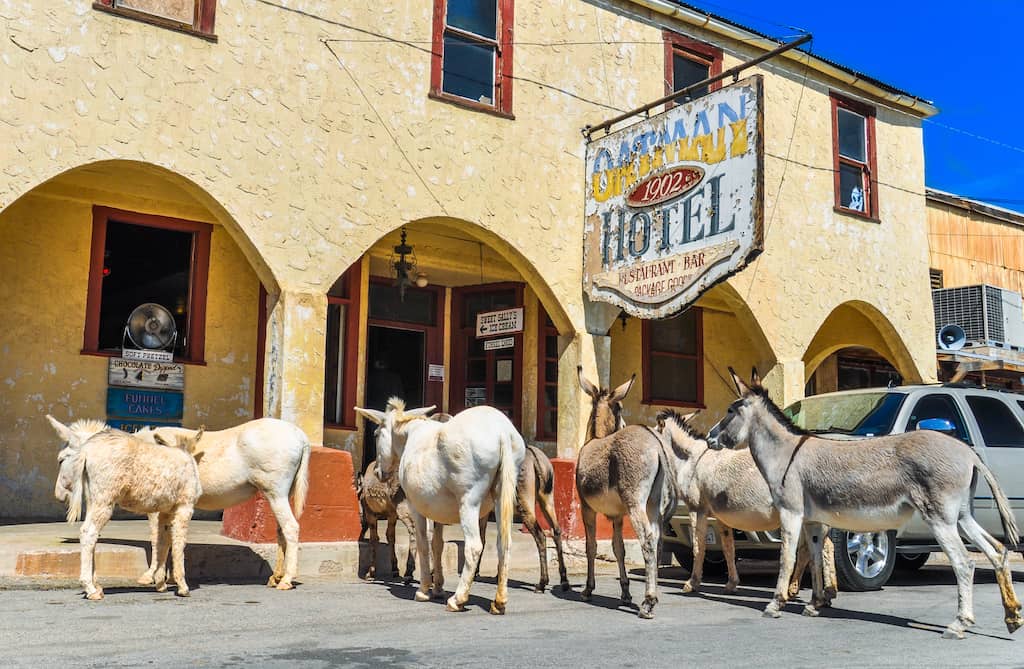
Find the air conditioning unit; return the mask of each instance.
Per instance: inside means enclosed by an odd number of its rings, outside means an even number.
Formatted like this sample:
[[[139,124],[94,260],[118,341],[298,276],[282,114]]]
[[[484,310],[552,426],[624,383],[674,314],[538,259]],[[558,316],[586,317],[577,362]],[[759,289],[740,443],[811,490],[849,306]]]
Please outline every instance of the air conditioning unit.
[[[960,326],[965,332],[968,346],[1024,347],[1024,318],[1021,294],[989,285],[979,285],[938,289],[932,291],[936,333],[946,325],[954,324]]]

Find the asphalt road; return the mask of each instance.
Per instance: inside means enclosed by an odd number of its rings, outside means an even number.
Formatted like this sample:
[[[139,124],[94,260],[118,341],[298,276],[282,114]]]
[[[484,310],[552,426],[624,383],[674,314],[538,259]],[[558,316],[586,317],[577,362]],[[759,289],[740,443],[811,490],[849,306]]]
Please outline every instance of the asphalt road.
[[[192,598],[184,599],[142,588],[108,589],[105,601],[92,603],[70,590],[0,592],[0,666],[5,667],[350,667],[663,667],[978,666],[1024,666],[1024,632],[1010,637],[1004,629],[998,591],[990,570],[978,568],[975,591],[977,625],[964,641],[941,640],[939,633],[955,612],[955,586],[949,567],[930,566],[875,593],[841,593],[834,609],[814,620],[799,615],[800,605],[792,604],[780,620],[764,619],[760,615],[775,579],[768,569],[746,574],[738,595],[724,595],[719,582],[712,581],[700,595],[681,595],[679,585],[686,572],[679,568],[662,569],[660,600],[654,621],[638,620],[633,609],[618,606],[615,576],[601,573],[593,603],[579,601],[580,577],[573,578],[573,592],[536,594],[526,582],[514,581],[506,617],[488,615],[488,598],[494,593],[493,578],[478,582],[466,613],[446,613],[442,602],[412,602],[413,588],[396,583],[345,584],[309,579],[293,592],[278,592],[257,584],[194,583]],[[643,597],[639,571],[634,571],[632,591],[637,602]],[[1017,574],[1017,590],[1024,592],[1024,575]]]

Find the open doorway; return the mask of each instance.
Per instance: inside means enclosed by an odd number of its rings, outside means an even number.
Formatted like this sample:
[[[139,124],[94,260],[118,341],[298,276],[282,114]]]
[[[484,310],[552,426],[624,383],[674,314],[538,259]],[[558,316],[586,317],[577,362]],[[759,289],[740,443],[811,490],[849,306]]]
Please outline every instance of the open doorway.
[[[368,329],[365,407],[384,411],[388,399],[393,396],[403,398],[409,407],[418,407],[424,404],[425,334],[422,330],[413,330],[371,325]],[[363,462],[368,463],[376,458],[376,452],[373,425],[367,421],[365,427]]]

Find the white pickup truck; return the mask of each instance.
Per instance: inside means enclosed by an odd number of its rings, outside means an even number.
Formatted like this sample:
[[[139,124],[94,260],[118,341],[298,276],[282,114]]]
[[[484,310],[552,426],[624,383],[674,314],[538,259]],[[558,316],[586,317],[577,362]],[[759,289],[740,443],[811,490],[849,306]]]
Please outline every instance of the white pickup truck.
[[[783,410],[800,427],[833,439],[857,439],[923,429],[940,429],[970,444],[993,472],[1010,501],[1019,526],[1024,527],[1024,395],[969,386],[947,385],[918,385],[843,391],[808,397]],[[854,591],[877,589],[886,583],[895,569],[917,569],[925,564],[930,553],[942,551],[917,513],[905,526],[882,533],[857,533],[833,528],[837,575],[841,588]],[[681,504],[665,528],[665,545],[687,569],[693,564],[688,510]],[[737,556],[771,559],[780,546],[778,532],[735,532]],[[988,486],[983,480],[974,482],[973,509],[976,519],[992,535],[1003,540],[1003,529]],[[713,520],[709,525],[705,572],[725,571],[719,527]]]

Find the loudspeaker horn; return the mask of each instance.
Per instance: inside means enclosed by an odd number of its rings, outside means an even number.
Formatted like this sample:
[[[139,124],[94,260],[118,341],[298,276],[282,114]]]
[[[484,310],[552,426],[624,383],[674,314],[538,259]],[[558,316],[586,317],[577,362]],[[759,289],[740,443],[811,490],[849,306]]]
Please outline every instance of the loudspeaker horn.
[[[954,351],[961,349],[966,343],[966,334],[962,327],[955,324],[947,324],[940,329],[937,338],[939,348],[943,350]]]

